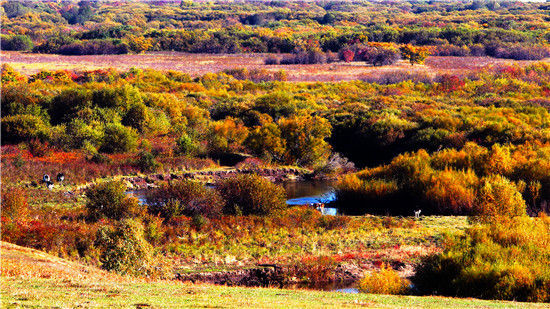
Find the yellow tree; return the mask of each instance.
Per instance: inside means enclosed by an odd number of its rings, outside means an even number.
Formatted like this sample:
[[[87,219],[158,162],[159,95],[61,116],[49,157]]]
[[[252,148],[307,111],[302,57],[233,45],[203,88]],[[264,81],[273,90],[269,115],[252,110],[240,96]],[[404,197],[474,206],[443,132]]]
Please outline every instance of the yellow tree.
[[[415,63],[422,64],[429,54],[429,52],[427,48],[423,47],[414,46],[410,44],[400,46],[401,56],[403,59],[408,60],[413,66]]]

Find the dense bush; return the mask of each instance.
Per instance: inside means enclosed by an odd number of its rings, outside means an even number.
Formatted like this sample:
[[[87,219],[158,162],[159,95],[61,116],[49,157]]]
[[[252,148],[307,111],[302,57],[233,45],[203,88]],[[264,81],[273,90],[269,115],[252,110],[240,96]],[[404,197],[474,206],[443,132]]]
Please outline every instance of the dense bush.
[[[365,170],[358,173],[345,176],[337,186],[337,203],[341,210],[353,214],[373,213],[380,214],[386,213],[412,215],[414,209],[422,209],[422,214],[462,214],[479,216],[483,221],[496,216],[506,216],[510,217],[526,215],[526,200],[530,201],[533,215],[543,211],[549,197],[548,166],[539,164],[540,160],[547,157],[544,150],[539,153],[540,157],[524,157],[530,153],[530,148],[503,147],[497,144],[489,149],[468,142],[461,150],[450,149],[429,155],[423,150],[413,154],[399,155],[390,164]],[[528,186],[521,183],[524,171],[538,166],[540,172],[536,178],[538,182],[533,182]],[[513,157],[522,162],[521,164],[514,162]]]
[[[1,192],[1,216],[9,219],[13,221],[18,220],[22,221],[26,220],[29,213],[29,206],[27,202],[27,193],[21,188],[7,188],[3,185]]]
[[[281,119],[278,123],[281,133],[281,137],[285,140],[287,151],[285,161],[292,164],[311,166],[321,166],[325,164],[330,155],[330,146],[326,140],[330,137],[332,128],[329,122],[324,118],[316,116],[303,116],[299,115]]]
[[[108,153],[127,152],[131,151],[135,149],[137,145],[137,133],[132,129],[119,124],[110,124],[105,127],[103,137],[103,141],[100,150]]]
[[[287,207],[285,195],[285,190],[281,187],[260,176],[254,175],[240,175],[235,177],[225,179],[216,184],[216,188],[225,200],[224,213],[231,214],[253,215],[266,216],[279,212]]]
[[[155,172],[162,168],[162,163],[158,162],[156,159],[155,155],[148,151],[141,151],[138,155],[137,160],[136,158],[135,164],[142,172],[146,173],[150,173]]]
[[[89,220],[96,221],[103,218],[119,220],[140,215],[143,211],[138,201],[135,197],[126,194],[126,185],[121,181],[109,181],[92,186],[87,189],[85,193],[87,201],[86,204],[87,216]]]
[[[90,55],[113,54],[126,54],[129,50],[128,46],[124,43],[114,41],[106,40],[89,40],[91,41],[77,42],[60,46],[56,52],[63,55]]]
[[[191,156],[195,155],[198,149],[198,145],[196,143],[190,136],[186,134],[182,134],[176,141],[176,145],[175,150],[176,153],[182,155]]]
[[[139,220],[133,219],[127,219],[118,223],[113,227],[103,227],[97,231],[95,246],[101,250],[100,260],[101,268],[119,273],[124,275],[147,276],[155,275],[156,271],[154,267],[155,261],[153,253],[153,247],[146,240],[144,234],[144,226]]]
[[[182,181],[172,182],[161,186],[150,191],[147,195],[147,203],[149,212],[155,215],[158,215],[168,221],[171,219],[182,215],[191,217],[199,215],[211,218],[220,217],[224,205],[224,201],[218,192],[213,189],[206,187],[200,183],[189,180],[180,180]]]
[[[33,140],[34,139],[47,140],[50,133],[47,125],[42,118],[36,116],[25,114],[15,115],[2,117],[1,126],[1,135],[2,143],[19,143]]]
[[[33,43],[28,35],[20,35],[6,36],[2,35],[1,40],[1,49],[4,50],[15,50],[22,51],[29,50],[33,48]]]
[[[407,292],[410,284],[409,280],[400,277],[398,273],[386,264],[383,264],[380,270],[371,272],[361,279],[358,284],[359,289],[361,292],[375,294],[403,294]]]
[[[486,54],[493,57],[500,58],[505,58],[517,60],[541,60],[545,58],[550,57],[550,47],[543,45],[526,46],[518,45],[503,44],[499,43],[494,43],[486,46]]]
[[[501,176],[490,176],[484,179],[481,179],[482,184],[477,195],[477,200],[475,204],[475,214],[485,220],[500,216],[513,217],[518,216],[522,216],[526,214],[526,204],[516,186],[507,179]]]
[[[330,54],[326,54],[320,51],[309,50],[311,51],[303,51],[297,52],[289,56],[284,57],[278,62],[283,65],[294,64],[321,64],[335,61],[335,57]]]
[[[347,47],[340,51],[340,58],[346,62],[353,61],[363,61],[368,63],[374,66],[380,66],[391,65],[395,63],[400,59],[400,55],[398,50],[394,46],[382,44],[370,44],[368,45],[356,45],[349,47]]]
[[[550,302],[550,270],[547,260],[550,253],[549,240],[550,219],[543,215],[537,218],[517,217],[510,219],[500,219],[484,225],[471,227],[466,231],[466,235],[450,240],[445,246],[443,253],[426,257],[416,271],[413,281],[414,285],[421,293],[454,296],[523,301]]]

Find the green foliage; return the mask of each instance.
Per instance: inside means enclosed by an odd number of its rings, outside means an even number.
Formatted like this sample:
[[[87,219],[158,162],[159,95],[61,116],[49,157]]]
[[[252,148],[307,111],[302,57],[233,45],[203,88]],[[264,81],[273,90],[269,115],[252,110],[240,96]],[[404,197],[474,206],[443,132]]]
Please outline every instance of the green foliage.
[[[94,150],[100,145],[104,135],[104,129],[100,122],[94,121],[86,122],[76,117],[65,126],[64,144],[69,147],[78,149],[81,148],[85,148],[86,146],[90,146],[94,147]]]
[[[90,100],[90,96],[88,92],[80,89],[67,89],[52,98],[49,107],[49,114],[53,125],[56,125],[69,122],[76,118],[84,118],[86,113],[87,114],[91,114],[92,101]],[[79,114],[79,112],[84,112],[84,114]]]
[[[151,117],[147,108],[143,103],[138,103],[130,106],[128,110],[122,119],[121,123],[126,126],[129,126],[141,132],[143,132],[147,123]]]
[[[136,166],[140,169],[140,171],[145,173],[145,172],[149,173],[159,171],[157,170],[162,169],[162,163],[158,162],[155,157],[151,152],[145,150],[139,153],[137,158],[135,162]]]
[[[228,214],[236,214],[251,215],[268,216],[278,212],[286,208],[285,190],[281,187],[260,176],[254,175],[240,175],[235,177],[225,179],[216,184],[216,188],[225,200],[224,212]]]
[[[50,134],[47,124],[40,118],[36,116],[25,114],[18,115],[15,115],[2,117],[1,125],[2,139],[2,143],[13,143],[15,144],[32,140],[34,139],[47,140]]]
[[[103,139],[100,150],[104,152],[111,153],[127,152],[131,151],[135,149],[137,145],[137,140],[138,136],[134,129],[126,127],[120,124],[113,124],[115,123],[106,125],[104,130]]]
[[[168,221],[173,218],[184,215],[191,217],[198,215],[213,218],[221,216],[224,201],[218,192],[210,188],[205,187],[200,183],[188,180],[183,180],[163,185],[150,191],[147,195],[148,212],[161,217]]]
[[[182,155],[191,156],[195,155],[198,149],[198,145],[193,140],[190,136],[184,133],[176,140],[176,145],[175,152]]]
[[[143,212],[140,208],[138,200],[134,197],[126,195],[126,185],[121,181],[110,181],[98,184],[91,187],[86,190],[86,205],[87,215],[90,220],[95,221],[104,218],[119,220],[140,215]]]
[[[413,281],[415,285],[422,293],[494,299],[545,302],[550,301],[550,270],[547,261],[550,251],[548,244],[549,238],[550,221],[546,215],[537,218],[521,217],[515,217],[511,219],[501,218],[479,226],[472,227],[466,231],[466,235],[450,240],[446,245],[443,253],[427,257],[417,269]]]
[[[273,119],[278,119],[282,117],[286,117],[294,113],[297,108],[296,104],[293,101],[291,96],[287,93],[280,93],[273,93],[262,96],[257,99],[254,105],[254,109],[262,113],[269,114]]]
[[[101,268],[119,273],[124,275],[145,276],[149,276],[155,274],[153,248],[147,241],[144,236],[144,226],[139,220],[133,219],[126,219],[116,224],[114,227],[104,227],[98,230],[96,237],[95,246],[101,249],[101,253],[100,260],[101,264]]]
[[[281,119],[278,123],[281,131],[281,136],[285,139],[287,148],[286,159],[287,162],[307,166],[320,166],[324,164],[330,155],[330,146],[326,140],[330,137],[331,131],[331,125],[326,119],[316,116],[307,116],[295,116],[288,118]]]
[[[6,36],[2,35],[1,40],[1,49],[4,50],[13,50],[22,51],[31,50],[33,47],[33,43],[28,35],[20,35]]]

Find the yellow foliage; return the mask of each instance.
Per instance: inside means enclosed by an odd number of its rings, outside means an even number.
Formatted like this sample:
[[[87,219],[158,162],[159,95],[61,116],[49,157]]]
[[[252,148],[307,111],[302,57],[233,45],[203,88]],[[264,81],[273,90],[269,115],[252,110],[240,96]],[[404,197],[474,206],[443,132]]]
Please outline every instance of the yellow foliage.
[[[406,292],[410,284],[409,280],[399,277],[398,273],[390,267],[384,264],[383,264],[380,270],[376,272],[372,272],[359,281],[359,289],[361,292],[379,294],[402,294]]]

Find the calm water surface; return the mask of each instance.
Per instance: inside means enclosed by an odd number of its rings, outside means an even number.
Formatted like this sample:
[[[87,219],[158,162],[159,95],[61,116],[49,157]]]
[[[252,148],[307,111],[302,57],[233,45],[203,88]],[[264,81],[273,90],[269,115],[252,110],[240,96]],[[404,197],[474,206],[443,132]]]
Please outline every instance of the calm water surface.
[[[335,183],[334,181],[321,180],[323,181],[303,181],[285,182],[281,184],[284,188],[287,194],[287,205],[306,205],[318,203],[327,203],[335,200],[335,193],[333,187]],[[139,199],[140,203],[144,205],[145,201],[146,189],[127,191],[128,194],[132,194]],[[336,215],[337,211],[335,208],[324,208],[323,213],[329,215]]]

